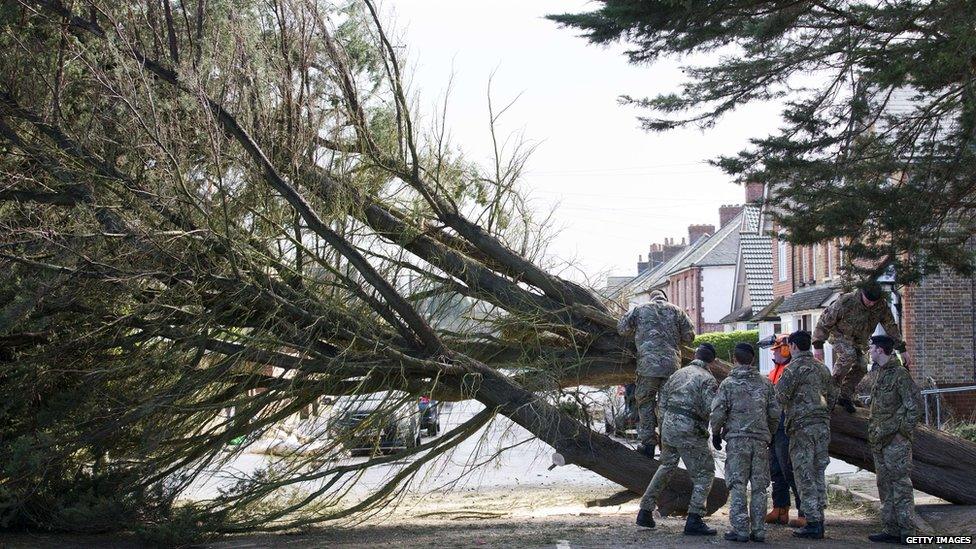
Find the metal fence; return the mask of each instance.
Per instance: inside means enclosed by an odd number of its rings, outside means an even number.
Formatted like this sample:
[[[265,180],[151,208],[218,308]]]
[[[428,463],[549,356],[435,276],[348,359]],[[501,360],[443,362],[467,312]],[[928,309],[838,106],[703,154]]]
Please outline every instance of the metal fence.
[[[948,393],[952,393],[972,391],[976,391],[976,385],[945,388],[928,388],[920,391],[923,399],[926,425],[933,425],[932,420],[934,419],[934,424],[937,429],[941,429],[943,421],[942,406],[942,395]],[[930,398],[934,403],[934,412],[930,411]]]

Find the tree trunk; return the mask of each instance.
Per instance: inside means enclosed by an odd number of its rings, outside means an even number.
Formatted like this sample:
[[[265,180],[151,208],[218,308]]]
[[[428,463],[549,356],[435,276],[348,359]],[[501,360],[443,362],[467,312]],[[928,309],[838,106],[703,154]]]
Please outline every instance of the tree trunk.
[[[921,424],[914,431],[911,478],[914,488],[956,504],[976,505],[976,443],[944,433]],[[867,439],[868,413],[860,409],[856,415],[849,414],[839,408],[832,414],[831,429],[830,455],[869,471],[875,471],[873,459]]]
[[[913,451],[913,460],[911,476],[914,488],[956,504],[972,505],[976,503],[976,443],[944,433],[921,424],[914,430]],[[869,413],[863,409],[852,415],[839,408],[835,408],[831,418],[831,438],[829,448],[830,456],[869,471],[875,471],[867,433]],[[728,366],[717,361],[713,365],[712,371],[720,381],[728,375]]]
[[[600,433],[591,430],[551,405],[539,401],[536,395],[512,383],[489,368],[484,368],[481,383],[476,394],[477,399],[486,405],[498,408],[500,412],[551,446],[564,457],[567,463],[586,468],[638,494],[643,494],[659,464],[657,460],[650,459]],[[686,470],[678,468],[657,501],[658,507],[662,515],[685,514],[687,509],[693,484]],[[724,505],[729,495],[724,480],[716,477],[706,502],[706,513],[711,514]]]

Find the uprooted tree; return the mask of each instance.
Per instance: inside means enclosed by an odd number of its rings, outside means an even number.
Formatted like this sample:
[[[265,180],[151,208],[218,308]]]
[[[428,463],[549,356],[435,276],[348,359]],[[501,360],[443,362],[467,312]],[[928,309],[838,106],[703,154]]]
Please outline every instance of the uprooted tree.
[[[560,388],[621,383],[634,377],[632,343],[614,333],[615,318],[593,293],[544,269],[544,239],[517,190],[524,152],[500,153],[488,171],[470,163],[448,140],[444,116],[425,122],[407,91],[396,50],[371,2],[339,6],[311,1],[75,4],[27,0],[5,9],[0,68],[0,165],[6,177],[1,196],[0,354],[4,400],[0,433],[2,526],[93,530],[171,522],[192,534],[282,529],[376,512],[399,496],[413,475],[502,413],[567,458],[634,491],[642,491],[657,464],[559,411],[552,401]],[[478,399],[486,409],[455,429],[405,451],[353,463],[336,458],[344,437],[322,432],[322,443],[249,475],[205,501],[176,505],[196,481],[234,457],[226,443],[243,440],[243,448],[280,422],[328,396],[364,394],[388,390],[389,402],[372,413],[374,422],[421,394],[444,400]],[[397,463],[396,473],[382,488],[358,500],[345,497],[366,468]],[[691,483],[680,474],[662,501],[666,511],[685,507]],[[956,463],[936,472],[976,464],[976,451],[965,446]],[[848,418],[847,436],[864,441],[864,419]],[[725,485],[717,480],[708,504],[712,511],[725,501]]]
[[[2,517],[4,525],[89,530],[172,522],[199,533],[281,529],[380,510],[399,495],[412,474],[474,433],[496,414],[504,414],[561,453],[566,459],[639,492],[656,464],[561,412],[551,401],[560,387],[632,376],[633,362],[604,306],[592,293],[537,266],[544,240],[516,189],[525,151],[500,152],[490,171],[473,166],[447,139],[443,118],[423,123],[407,91],[400,63],[371,2],[343,6],[302,1],[93,4],[26,2],[5,9],[0,116],[3,172],[2,312],[4,412]],[[242,479],[210,500],[174,507],[195,481],[229,460],[228,441],[247,446],[262,433],[327,396],[364,394],[388,390],[388,403],[371,413],[374,423],[420,394],[443,400],[478,399],[486,410],[445,435],[393,455],[350,464],[336,458],[344,437],[324,425],[318,445]],[[344,497],[365,469],[392,462],[401,465],[381,490],[359,499]],[[665,502],[680,508],[691,484],[679,476]],[[713,510],[726,499],[720,481],[709,504]]]

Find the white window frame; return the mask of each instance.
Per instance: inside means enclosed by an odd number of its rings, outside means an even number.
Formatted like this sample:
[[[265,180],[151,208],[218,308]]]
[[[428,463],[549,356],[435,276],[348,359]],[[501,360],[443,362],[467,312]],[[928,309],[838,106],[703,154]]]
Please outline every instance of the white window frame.
[[[777,264],[778,274],[778,282],[784,282],[787,280],[787,274],[788,264],[786,255],[787,253],[787,244],[780,234],[777,238],[777,244],[778,260]]]

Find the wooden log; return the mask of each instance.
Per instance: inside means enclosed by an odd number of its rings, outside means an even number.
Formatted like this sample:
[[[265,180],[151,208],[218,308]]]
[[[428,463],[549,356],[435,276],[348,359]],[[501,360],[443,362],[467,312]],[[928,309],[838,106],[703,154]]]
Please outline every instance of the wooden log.
[[[520,387],[490,368],[484,366],[475,397],[488,406],[492,406],[551,446],[565,458],[566,463],[584,467],[638,494],[643,494],[659,464],[657,460],[653,460],[606,436],[589,429],[578,421],[541,400],[532,392]],[[657,502],[661,515],[686,514],[692,488],[691,479],[685,470],[678,468]],[[723,479],[716,478],[706,502],[706,513],[711,514],[724,505],[728,497],[728,491]]]

